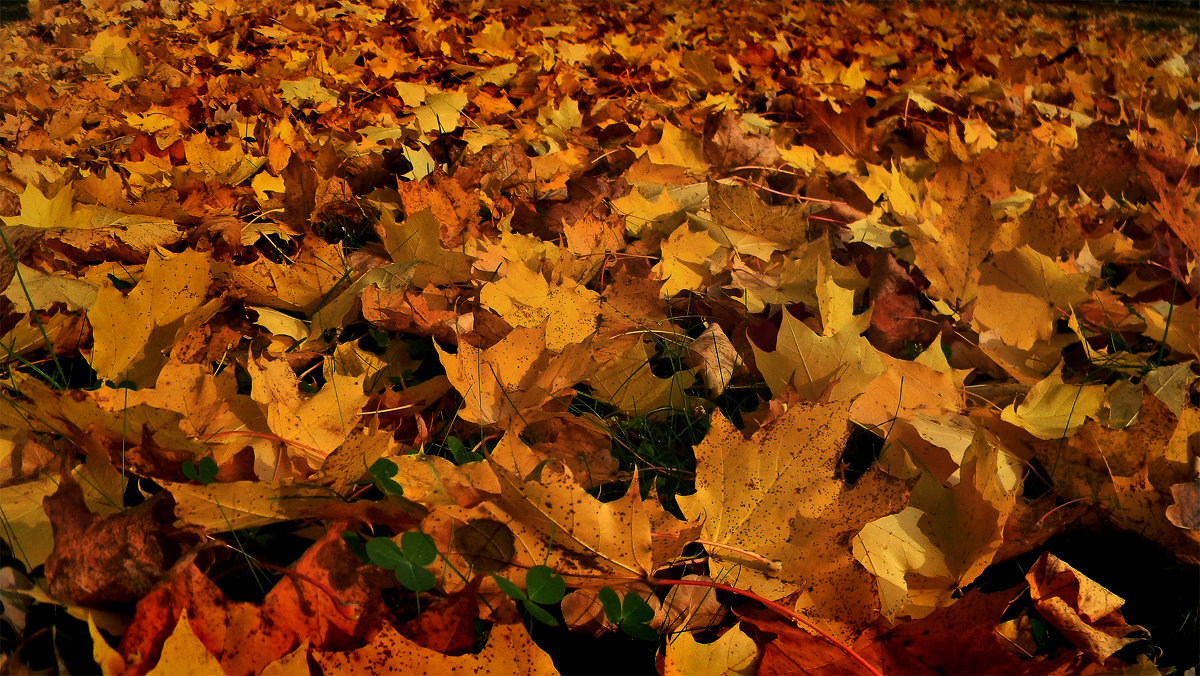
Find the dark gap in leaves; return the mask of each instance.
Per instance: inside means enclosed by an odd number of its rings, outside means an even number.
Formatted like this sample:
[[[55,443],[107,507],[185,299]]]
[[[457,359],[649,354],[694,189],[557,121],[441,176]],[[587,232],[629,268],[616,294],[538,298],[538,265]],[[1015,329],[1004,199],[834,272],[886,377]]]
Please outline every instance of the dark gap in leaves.
[[[1071,530],[1056,536],[1046,543],[1046,549],[1115,594],[1127,600],[1122,612],[1130,625],[1141,625],[1149,631],[1156,645],[1162,649],[1162,658],[1156,661],[1160,669],[1173,664],[1181,672],[1200,664],[1200,616],[1196,613],[1200,605],[1200,567],[1182,564],[1175,556],[1136,534],[1110,527],[1100,530]]]
[[[433,347],[433,339],[428,337],[404,336],[403,339],[407,345],[409,357],[420,361],[420,365],[412,374],[411,383],[417,383],[424,382],[438,376],[445,375],[445,370]]]
[[[851,431],[845,447],[839,459],[838,468],[838,477],[852,487],[876,461],[883,449],[884,440],[873,432],[865,428],[854,426]]]
[[[326,209],[313,226],[314,232],[329,244],[340,243],[344,251],[348,252],[360,249],[370,243],[379,243],[380,239],[373,226],[374,222],[378,220],[378,214],[373,210],[368,210],[359,204],[347,203],[334,208]]]
[[[299,380],[299,388],[302,393],[309,394],[314,394],[320,391],[326,382],[323,365],[324,359],[318,358],[307,364],[297,373]]]
[[[281,522],[264,526],[220,534],[216,537],[228,544],[229,548],[223,548],[218,563],[205,572],[232,601],[260,602],[282,575],[278,572],[255,564],[261,562],[284,568],[299,558],[313,542],[295,534],[298,525],[294,522]]]
[[[259,241],[254,243],[255,250],[262,256],[273,263],[280,264],[286,263],[298,253],[299,247],[299,240],[287,239],[275,234],[269,234],[261,236]]]
[[[1052,490],[1052,486],[1047,480],[1050,474],[1037,458],[1030,458],[1029,462],[1031,469],[1027,474],[1022,486],[1022,496],[1027,499],[1032,500],[1037,500],[1049,494]]]
[[[57,660],[61,660],[69,673],[99,673],[99,667],[92,659],[92,642],[87,623],[72,616],[63,608],[53,604],[33,603],[26,616],[25,641],[13,656],[21,660],[29,669],[29,673],[55,673],[58,667]],[[16,664],[6,664],[5,673],[20,673]],[[6,652],[16,647],[11,643],[5,642]]]
[[[696,463],[693,447],[706,436],[710,423],[709,417],[695,418],[685,411],[672,411],[660,416],[643,416],[623,421],[618,418],[609,428],[613,440],[612,453],[623,473],[638,470],[641,496],[648,497],[651,486],[655,487],[663,507],[679,518],[683,518],[675,496],[694,492],[694,474]],[[622,497],[628,489],[629,481],[617,481],[597,488],[596,497],[603,502]]]
[[[743,413],[753,412],[763,401],[769,401],[772,397],[769,389],[764,382],[759,382],[752,385],[727,388],[714,402],[717,409],[731,422],[740,429],[744,429]]]
[[[559,608],[553,608],[552,612],[559,621],[559,626],[553,627],[538,623],[528,626],[532,640],[551,657],[556,668],[564,675],[579,674],[656,674],[655,657],[660,642],[634,641],[619,632],[609,632],[594,638],[586,634],[572,632],[564,626]]]
[[[250,375],[244,366],[239,363],[235,363],[234,368],[234,374],[237,387],[237,394],[242,395],[250,395],[252,384]]]

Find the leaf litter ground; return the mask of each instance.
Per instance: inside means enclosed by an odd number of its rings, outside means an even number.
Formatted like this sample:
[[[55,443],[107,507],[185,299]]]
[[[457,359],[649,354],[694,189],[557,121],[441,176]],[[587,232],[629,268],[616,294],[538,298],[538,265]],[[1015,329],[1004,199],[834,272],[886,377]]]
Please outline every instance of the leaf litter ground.
[[[4,668],[113,673],[514,672],[652,671],[663,673],[1169,673],[1196,665],[1200,507],[1200,272],[1197,16],[1027,5],[674,3],[492,5],[450,2],[33,2],[27,20],[5,23],[0,129],[2,498]]]

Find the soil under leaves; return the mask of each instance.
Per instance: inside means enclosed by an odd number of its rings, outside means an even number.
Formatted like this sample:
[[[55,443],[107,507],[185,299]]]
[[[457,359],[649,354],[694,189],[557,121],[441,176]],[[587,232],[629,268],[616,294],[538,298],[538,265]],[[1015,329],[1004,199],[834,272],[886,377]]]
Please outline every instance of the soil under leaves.
[[[1199,663],[1200,549],[1200,153],[1197,149],[1200,61],[1196,15],[1030,4],[630,2],[625,4],[346,0],[340,2],[32,0],[28,18],[4,23],[0,92],[0,318],[3,670],[117,673],[730,673],[1171,673]]]

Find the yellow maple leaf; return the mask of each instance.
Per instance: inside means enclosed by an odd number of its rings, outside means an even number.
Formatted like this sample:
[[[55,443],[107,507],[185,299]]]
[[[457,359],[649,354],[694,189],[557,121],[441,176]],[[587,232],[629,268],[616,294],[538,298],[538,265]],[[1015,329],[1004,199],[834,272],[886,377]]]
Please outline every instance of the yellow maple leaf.
[[[956,483],[946,486],[927,473],[922,474],[904,511],[870,522],[853,540],[854,557],[878,578],[883,615],[893,621],[902,616],[920,618],[951,602],[955,592],[974,581],[990,563],[1003,541],[1003,528],[1014,506],[1021,477],[1021,467],[995,436],[978,428],[965,453]]]
[[[587,381],[597,397],[631,416],[639,416],[665,409],[684,409],[688,400],[685,390],[695,382],[695,375],[690,371],[677,371],[667,378],[660,378],[653,374],[649,361],[652,355],[645,343],[639,340],[618,344],[626,346],[613,357],[607,360]]]
[[[170,350],[179,336],[207,320],[222,307],[222,298],[208,300],[207,295],[213,281],[212,260],[206,255],[191,249],[171,257],[152,254],[134,290],[124,294],[110,283],[101,287],[86,314],[93,330],[92,367],[100,378],[116,382],[129,381],[145,386],[152,385]]]
[[[905,493],[900,482],[875,471],[863,477],[852,489],[836,477],[836,466],[849,432],[849,403],[796,405],[748,439],[719,412],[713,414],[711,430],[696,448],[696,494],[677,498],[685,517],[703,520],[702,537],[716,545],[710,548],[712,578],[736,578],[738,586],[775,600],[799,591],[796,607],[837,635],[848,636],[871,621],[876,611],[875,591],[864,570],[853,564],[848,539],[864,525],[900,507]]]
[[[691,632],[683,632],[667,643],[662,669],[663,676],[687,676],[693,674],[750,675],[755,674],[759,657],[757,644],[737,624],[733,626],[714,642],[700,644]]]
[[[156,665],[148,671],[148,675],[165,676],[181,673],[220,676],[226,674],[220,662],[197,637],[188,618],[188,610],[184,608],[172,632],[165,640],[162,646],[162,652]]]
[[[569,279],[561,279],[551,287],[541,274],[521,264],[509,265],[507,274],[495,281],[484,285],[480,292],[480,302],[495,311],[513,327],[544,327],[546,347],[557,353],[570,344],[581,343],[595,332],[600,311],[598,294]]]
[[[858,394],[867,383],[884,371],[885,366],[877,351],[861,333],[869,322],[869,314],[859,315],[850,325],[829,336],[820,336],[801,321],[785,311],[774,351],[766,352],[752,344],[757,366],[775,396],[781,396],[790,384],[795,388],[802,400],[817,401],[828,391],[829,400],[834,401]]]
[[[468,422],[505,426],[524,419],[548,401],[568,391],[571,386],[586,379],[595,368],[587,345],[570,344],[559,355],[549,351],[545,344],[545,330],[540,328],[515,328],[500,342],[486,349],[480,349],[465,342],[459,342],[457,354],[447,354],[435,343],[435,347],[448,378],[463,398],[462,418]]]
[[[247,368],[252,380],[251,397],[266,409],[269,428],[280,438],[305,444],[304,448],[294,447],[308,459],[311,467],[319,467],[328,455],[344,442],[360,415],[360,411],[367,398],[363,390],[364,374],[348,375],[335,369],[336,360],[327,360],[324,367],[325,384],[314,394],[303,394],[300,390],[300,381],[285,359],[270,361],[260,358],[248,360]],[[342,347],[352,349],[353,344]]]
[[[1053,334],[1057,307],[1065,311],[1089,299],[1089,277],[1083,273],[1066,273],[1051,259],[1025,245],[1015,250],[995,253],[981,268],[978,291],[973,318],[984,327],[995,329],[1003,342],[1021,350],[1030,350],[1036,343],[1047,341]]]
[[[724,268],[728,257],[728,250],[715,240],[705,231],[694,231],[687,227],[680,227],[675,230],[661,246],[661,261],[654,266],[653,271],[663,282],[661,292],[664,298],[669,298],[682,291],[691,290],[698,290],[710,282],[714,273]]]
[[[1105,402],[1105,387],[1101,385],[1077,385],[1067,384],[1061,379],[1061,367],[1034,385],[1020,404],[1011,404],[1002,411],[1001,418],[1005,421],[1021,427],[1040,439],[1057,439],[1072,435],[1085,421],[1087,417],[1095,417]]]
[[[704,160],[700,138],[669,123],[664,123],[662,137],[658,143],[635,151],[644,152],[654,164],[669,165],[682,167],[695,176],[704,176],[710,165]]]
[[[62,187],[50,197],[46,196],[30,181],[19,197],[21,207],[18,216],[0,217],[7,226],[24,225],[41,228],[66,227],[81,227],[80,220],[73,210],[73,190],[70,185]]]
[[[92,72],[109,75],[108,86],[116,86],[143,74],[144,70],[141,58],[130,49],[129,45],[132,40],[119,34],[117,27],[110,27],[103,32],[96,35],[82,61],[86,69]]]
[[[648,226],[661,231],[666,231],[679,225],[685,217],[679,205],[673,198],[669,191],[663,190],[657,193],[652,199],[648,199],[641,190],[634,188],[625,196],[612,200],[613,208],[626,219],[626,230],[631,236],[638,237]]]

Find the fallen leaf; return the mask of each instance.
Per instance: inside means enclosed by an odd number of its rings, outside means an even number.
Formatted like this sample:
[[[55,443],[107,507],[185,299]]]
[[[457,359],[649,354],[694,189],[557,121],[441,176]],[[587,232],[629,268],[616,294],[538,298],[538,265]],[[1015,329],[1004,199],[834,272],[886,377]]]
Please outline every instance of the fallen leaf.
[[[754,641],[742,631],[741,626],[736,624],[715,641],[705,644],[698,643],[693,634],[685,632],[667,643],[662,670],[663,676],[685,676],[691,674],[711,674],[725,676],[734,674],[748,676],[756,673],[759,650]]]
[[[736,578],[738,586],[775,601],[799,592],[795,608],[838,636],[853,636],[870,622],[878,604],[870,577],[853,561],[848,539],[870,521],[899,509],[905,493],[902,483],[871,472],[851,488],[836,478],[836,466],[849,432],[849,402],[833,404],[796,404],[748,440],[719,413],[713,415],[710,431],[695,450],[697,461],[696,494],[677,498],[687,518],[703,520],[702,536],[710,543],[711,574],[715,579]]]
[[[1127,625],[1119,611],[1125,602],[1047,551],[1034,564],[1026,575],[1034,607],[1070,641],[1090,656],[1095,662],[1103,663],[1117,651],[1135,641],[1142,640],[1142,636],[1132,636],[1136,632],[1145,633],[1141,627]]]
[[[442,674],[506,675],[515,673],[528,674],[557,674],[551,658],[536,645],[520,622],[493,625],[484,649],[479,653],[451,657],[407,640],[386,622],[370,644],[354,650],[343,652],[312,650],[309,656],[326,673],[353,674],[376,674],[381,672],[406,673],[433,671]]]

